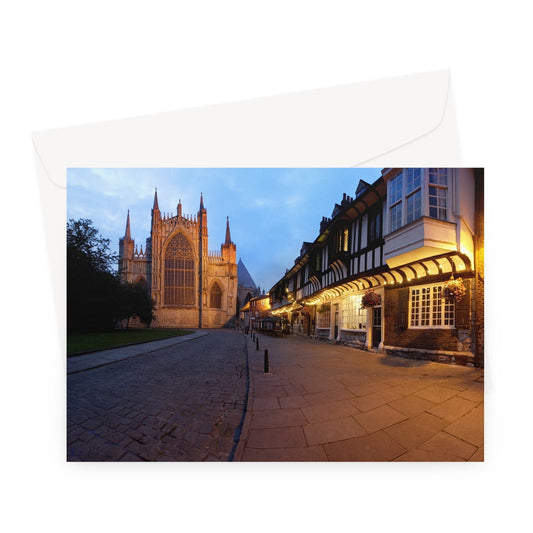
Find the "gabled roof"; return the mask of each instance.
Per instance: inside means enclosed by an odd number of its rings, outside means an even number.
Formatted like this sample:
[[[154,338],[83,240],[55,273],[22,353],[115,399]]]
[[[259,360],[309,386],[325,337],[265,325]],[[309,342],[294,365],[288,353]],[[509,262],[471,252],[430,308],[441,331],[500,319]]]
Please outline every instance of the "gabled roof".
[[[360,180],[358,186],[356,190],[356,197],[358,197],[371,187],[371,184],[370,184],[365,181],[361,179]]]
[[[244,264],[240,258],[237,267],[238,287],[242,287],[246,288],[257,289],[257,287],[255,283]]]

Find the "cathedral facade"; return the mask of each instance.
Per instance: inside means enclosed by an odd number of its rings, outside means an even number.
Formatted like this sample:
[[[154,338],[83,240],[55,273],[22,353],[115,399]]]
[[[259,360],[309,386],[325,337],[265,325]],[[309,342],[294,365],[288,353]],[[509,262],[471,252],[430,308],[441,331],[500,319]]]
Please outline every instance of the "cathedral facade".
[[[218,328],[229,324],[235,316],[237,303],[237,279],[236,246],[231,240],[229,218],[226,223],[226,238],[219,251],[209,251],[207,213],[201,195],[199,209],[196,215],[182,215],[181,199],[177,206],[177,215],[164,214],[160,213],[156,189],[151,216],[151,232],[144,249],[137,247],[131,237],[129,211],[127,217],[125,236],[119,240],[119,273],[123,282],[139,283],[145,286],[155,303],[155,318],[150,327],[173,328]]]

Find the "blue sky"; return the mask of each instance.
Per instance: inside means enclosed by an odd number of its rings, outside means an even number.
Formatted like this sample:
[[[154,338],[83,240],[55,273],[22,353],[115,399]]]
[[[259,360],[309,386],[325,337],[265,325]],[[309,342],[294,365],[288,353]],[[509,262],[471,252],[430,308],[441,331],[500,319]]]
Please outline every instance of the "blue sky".
[[[129,208],[132,237],[138,246],[143,245],[150,234],[151,210],[156,187],[160,211],[176,215],[178,202],[181,198],[183,214],[197,214],[201,192],[208,217],[209,250],[218,251],[225,238],[226,217],[229,216],[231,236],[237,247],[237,260],[241,258],[256,283],[268,291],[294,263],[303,241],[314,241],[318,235],[320,222],[323,216],[330,217],[335,204],[341,201],[343,193],[354,196],[360,178],[372,184],[380,175],[382,168],[255,168],[174,168],[70,168],[67,174],[67,218],[90,218],[104,237],[111,239],[111,251],[118,253],[118,239],[124,235],[127,212]]]

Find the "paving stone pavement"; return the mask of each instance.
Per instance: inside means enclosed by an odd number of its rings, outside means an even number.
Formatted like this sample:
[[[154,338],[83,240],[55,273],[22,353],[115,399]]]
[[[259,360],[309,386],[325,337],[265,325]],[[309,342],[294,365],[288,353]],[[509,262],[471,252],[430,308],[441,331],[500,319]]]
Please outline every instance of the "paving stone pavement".
[[[88,355],[69,366],[76,369],[67,374],[67,461],[227,461],[231,459],[238,439],[246,405],[248,381],[247,370],[246,342],[244,336],[229,330],[210,330],[191,340],[153,350],[162,344],[150,343],[128,351],[128,357],[118,357],[112,360],[97,353]],[[93,368],[86,362],[94,356]]]
[[[259,347],[247,336],[249,358],[250,388],[247,413],[234,460],[252,461],[484,461],[484,371],[480,369],[404,359],[321,342],[294,336],[280,338],[259,334]],[[270,372],[264,373],[264,349],[269,353]]]

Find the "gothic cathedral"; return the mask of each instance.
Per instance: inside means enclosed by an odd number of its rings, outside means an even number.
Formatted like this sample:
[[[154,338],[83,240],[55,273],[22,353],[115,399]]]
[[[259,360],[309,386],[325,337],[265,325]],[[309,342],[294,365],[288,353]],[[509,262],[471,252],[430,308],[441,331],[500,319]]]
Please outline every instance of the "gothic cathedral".
[[[182,215],[181,199],[178,204],[176,216],[162,214],[159,209],[156,188],[152,210],[151,235],[146,240],[145,250],[138,249],[131,237],[129,211],[127,217],[125,236],[119,240],[119,269],[121,280],[145,285],[156,305],[155,318],[150,327],[218,328],[228,324],[235,317],[237,300],[237,280],[236,247],[231,238],[228,218],[226,226],[226,239],[219,252],[209,251],[207,213],[201,195],[198,215]]]

